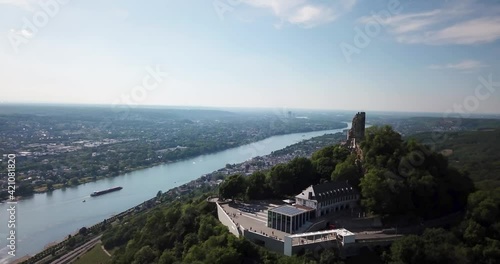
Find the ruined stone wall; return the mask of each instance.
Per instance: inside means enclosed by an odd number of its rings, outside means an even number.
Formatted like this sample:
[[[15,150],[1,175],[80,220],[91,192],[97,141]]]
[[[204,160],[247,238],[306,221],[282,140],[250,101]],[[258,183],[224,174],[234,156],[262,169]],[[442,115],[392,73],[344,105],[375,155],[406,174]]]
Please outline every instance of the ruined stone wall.
[[[365,126],[366,116],[365,112],[358,112],[354,117],[352,122],[352,126],[350,130],[348,131],[347,136],[347,140],[345,144],[345,146],[352,150],[353,151],[357,152],[358,156],[360,154],[359,143],[360,142],[364,139],[365,135]]]
[[[353,119],[352,124],[352,136],[358,140],[358,142],[364,139],[365,133],[365,126],[366,116],[365,112],[358,112]]]

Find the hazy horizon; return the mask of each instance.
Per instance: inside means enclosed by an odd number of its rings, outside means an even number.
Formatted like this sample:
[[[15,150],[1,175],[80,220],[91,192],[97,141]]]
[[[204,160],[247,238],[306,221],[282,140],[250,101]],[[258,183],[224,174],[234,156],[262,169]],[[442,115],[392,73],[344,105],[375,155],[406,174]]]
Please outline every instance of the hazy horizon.
[[[472,114],[500,114],[500,102],[500,3],[488,0],[482,1],[461,0],[436,2],[420,1],[378,0],[363,2],[355,0],[324,1],[314,0],[216,0],[199,3],[178,0],[138,2],[130,1],[74,1],[50,0],[39,3],[35,0],[0,0],[0,103],[78,104],[206,107],[311,109],[328,110]]]
[[[232,112],[271,112],[278,115],[286,114],[289,110],[295,114],[307,112],[318,112],[322,113],[329,112],[339,114],[344,114],[351,118],[352,113],[361,112],[366,112],[368,116],[373,115],[379,116],[382,115],[406,116],[413,117],[427,117],[450,118],[500,118],[500,113],[469,113],[462,115],[455,113],[448,115],[446,113],[434,112],[420,112],[398,111],[388,111],[357,109],[322,109],[318,108],[314,109],[303,108],[269,107],[229,107],[207,106],[193,106],[171,105],[136,105],[131,107],[126,105],[117,106],[117,107],[104,104],[92,104],[70,103],[65,103],[25,102],[11,102],[7,103],[0,103],[0,115],[2,106],[19,106],[62,107],[85,107],[106,108],[118,112],[129,109],[151,109],[182,110],[212,110]]]

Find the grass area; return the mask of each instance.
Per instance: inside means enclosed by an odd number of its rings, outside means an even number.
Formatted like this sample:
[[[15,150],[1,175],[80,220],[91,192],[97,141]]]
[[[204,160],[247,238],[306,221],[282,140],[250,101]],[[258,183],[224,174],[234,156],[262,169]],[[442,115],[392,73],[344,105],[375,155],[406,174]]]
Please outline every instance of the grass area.
[[[53,187],[55,189],[60,189],[61,188],[65,186],[62,184],[54,184]]]
[[[34,191],[36,193],[46,192],[47,191],[47,187],[45,186],[40,186],[42,187],[35,188]]]
[[[101,247],[102,243],[98,243],[89,251],[83,255],[73,263],[76,264],[92,264],[105,263],[109,263],[110,257],[103,251]]]
[[[447,133],[444,141],[436,145],[436,151],[445,151],[449,160],[450,165],[457,168],[468,172],[470,176],[474,181],[477,188],[484,189],[493,189],[500,186],[500,129],[485,129],[487,130],[477,131]],[[410,136],[424,143],[432,143],[432,133],[422,133]]]
[[[84,178],[83,178],[79,180],[80,184],[89,183],[87,182],[92,182],[94,181],[93,177],[86,177]]]

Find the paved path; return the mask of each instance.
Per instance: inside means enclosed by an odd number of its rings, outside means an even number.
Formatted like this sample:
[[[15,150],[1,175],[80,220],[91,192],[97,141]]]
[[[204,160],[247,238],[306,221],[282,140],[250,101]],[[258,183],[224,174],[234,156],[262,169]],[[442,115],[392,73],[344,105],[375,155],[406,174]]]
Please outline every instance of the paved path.
[[[105,249],[103,245],[101,245],[102,250],[110,257],[111,257],[111,254]]]

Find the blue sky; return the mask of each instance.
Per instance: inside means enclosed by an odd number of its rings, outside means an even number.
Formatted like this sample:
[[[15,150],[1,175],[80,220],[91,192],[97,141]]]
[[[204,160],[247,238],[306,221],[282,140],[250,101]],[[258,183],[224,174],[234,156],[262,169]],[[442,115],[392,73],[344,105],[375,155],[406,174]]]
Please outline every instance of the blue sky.
[[[433,112],[452,112],[500,113],[500,4],[496,1],[453,1],[379,0],[367,1],[345,0],[336,1],[318,0],[210,0],[206,1],[54,0],[0,0],[0,102],[25,102],[115,104],[263,107]],[[486,79],[494,83],[487,88],[482,84]]]

